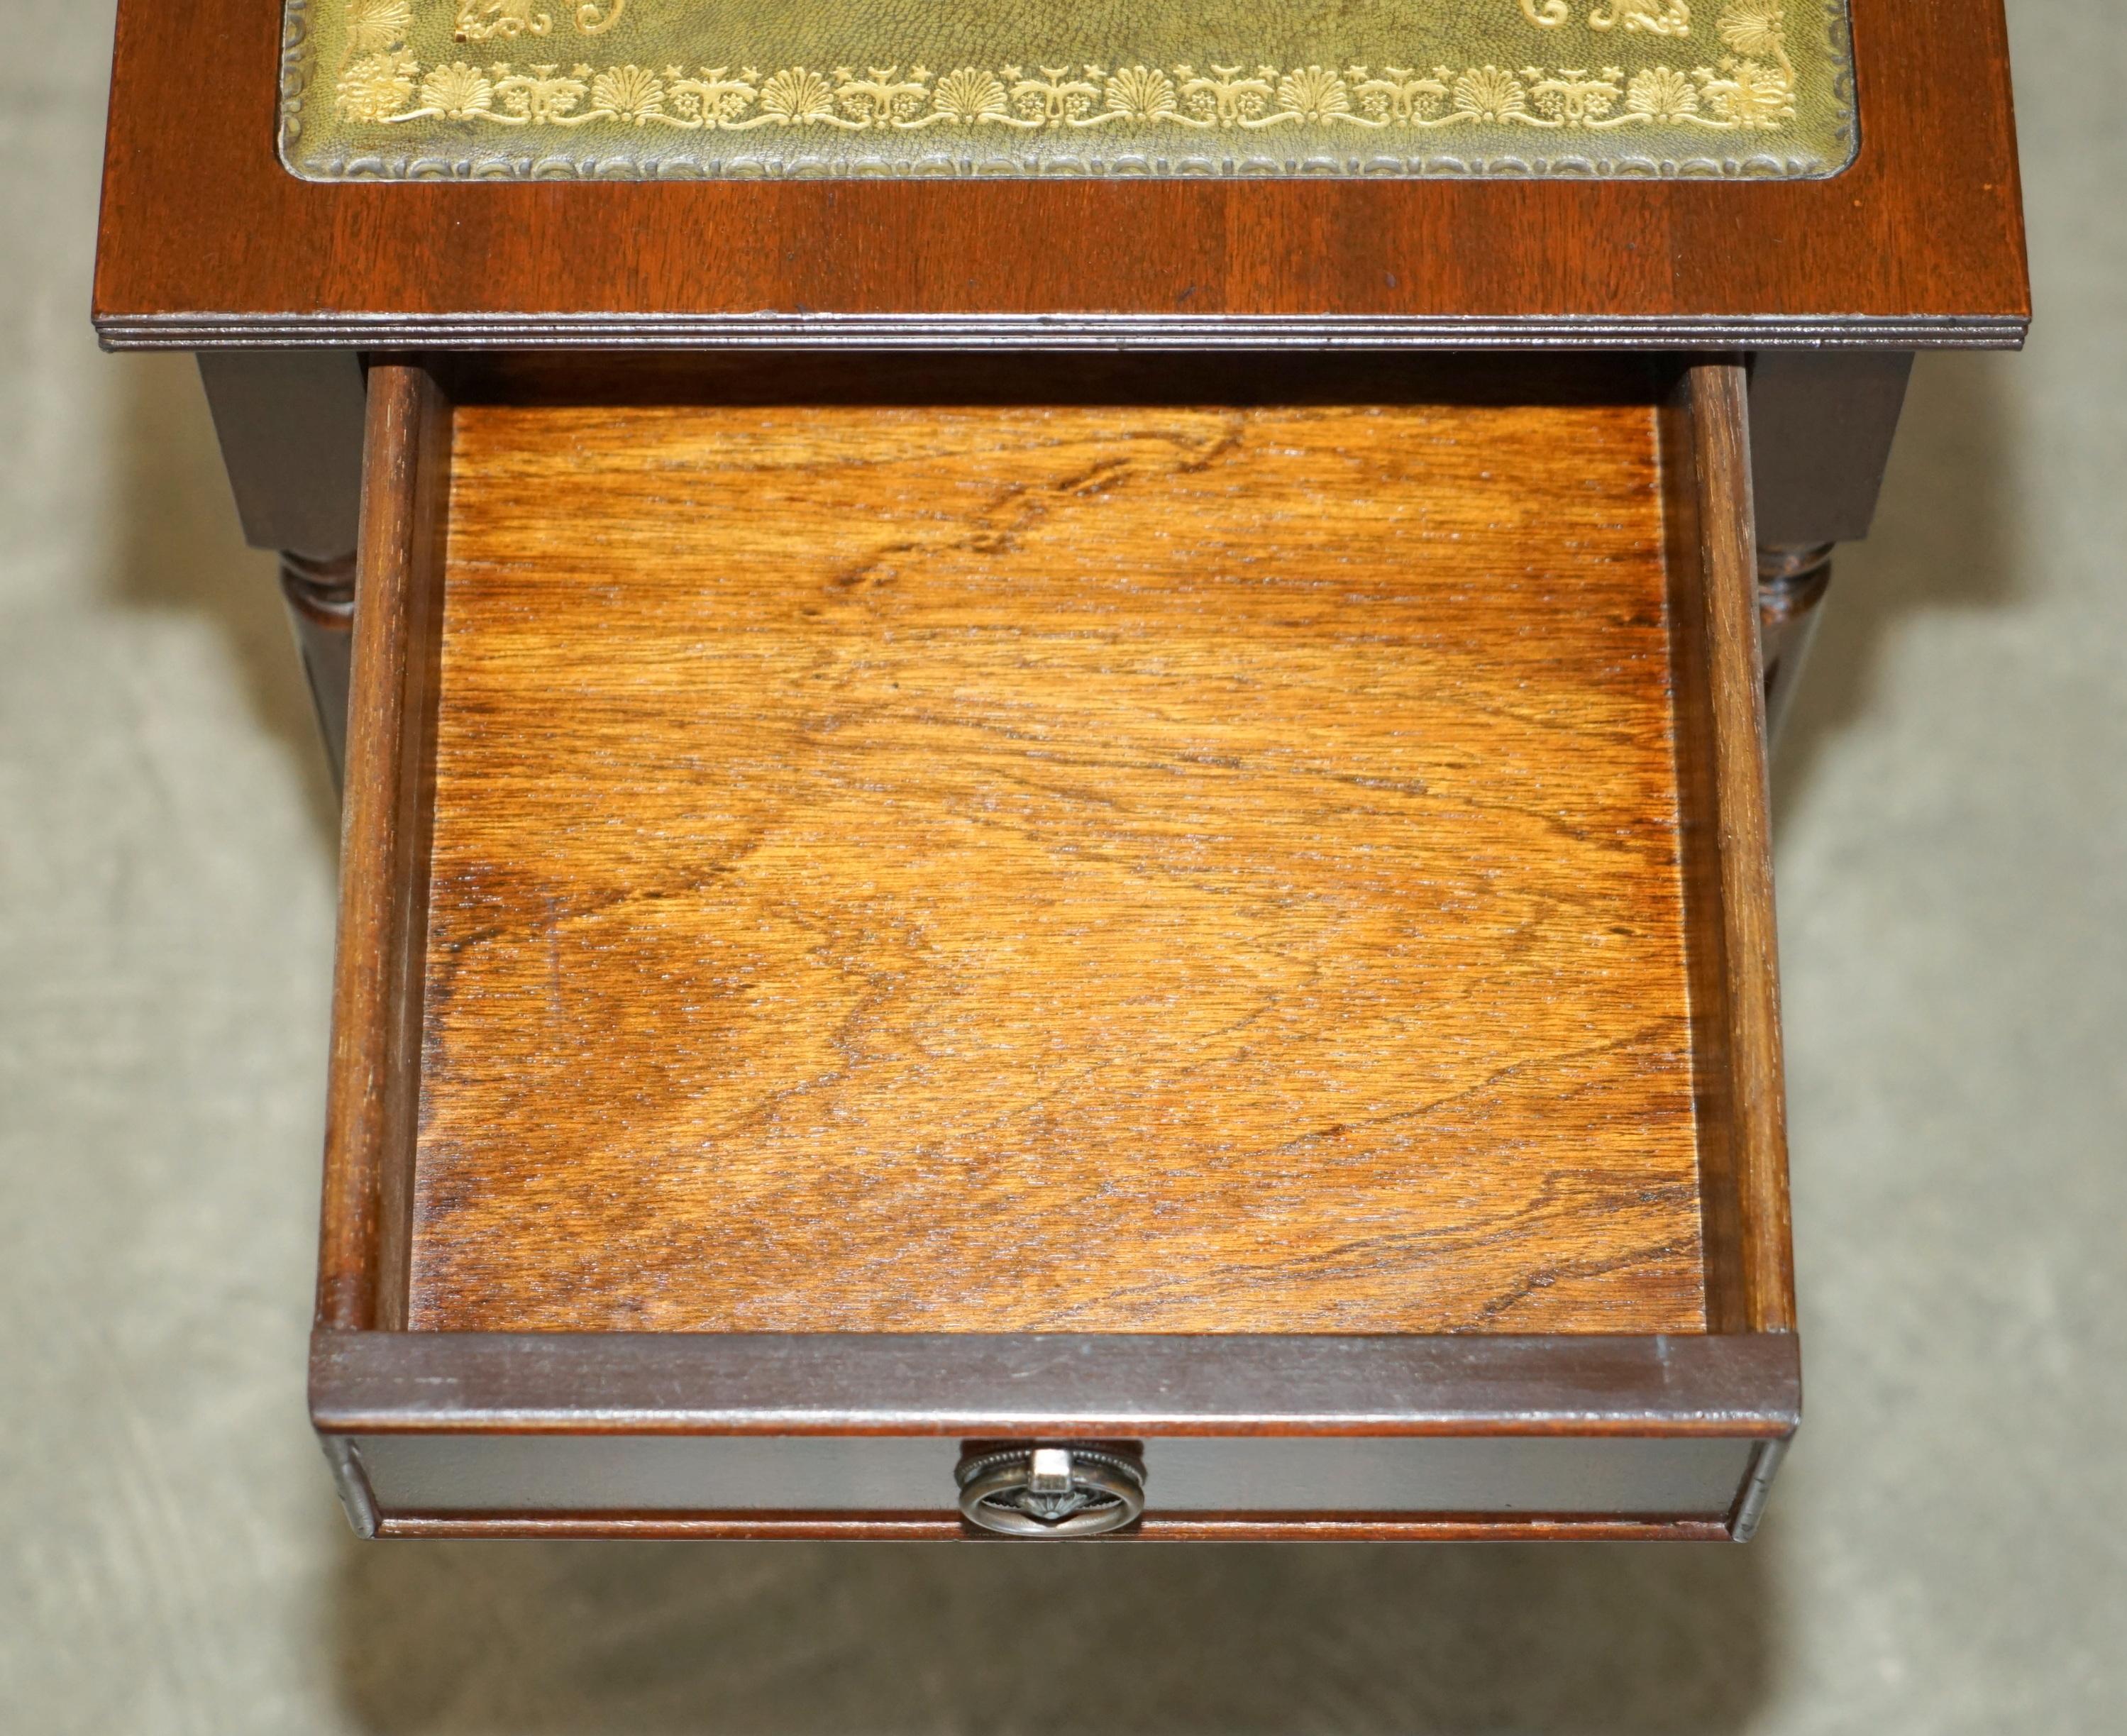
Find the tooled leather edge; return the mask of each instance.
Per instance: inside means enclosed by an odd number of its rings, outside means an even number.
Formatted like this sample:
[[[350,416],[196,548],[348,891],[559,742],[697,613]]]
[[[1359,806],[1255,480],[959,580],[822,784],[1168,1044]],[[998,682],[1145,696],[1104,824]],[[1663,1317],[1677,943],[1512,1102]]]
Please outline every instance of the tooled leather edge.
[[[1243,68],[1157,69],[1042,68],[1040,79],[964,67],[945,73],[837,69],[835,84],[803,69],[681,78],[679,67],[533,68],[531,78],[504,65],[435,64],[424,76],[399,32],[391,67],[367,83],[357,79],[358,45],[351,42],[332,99],[348,117],[351,88],[367,121],[571,126],[599,119],[718,130],[767,124],[913,129],[933,125],[1093,128],[1128,114],[1145,124],[1223,127],[1439,125],[1473,119],[1574,130],[1641,123],[1733,129],[1738,139],[1760,139],[1794,114],[1804,84],[1784,48],[1785,7],[1777,0],[1727,0],[1716,21],[1722,45],[1737,51],[1685,77],[1666,65],[1626,73],[1616,66],[1589,71],[1437,68],[1430,77],[1394,69]],[[324,100],[308,0],[285,0],[279,155],[290,172],[309,180],[730,179],[1106,177],[1135,178],[1830,178],[1852,164],[1859,144],[1848,0],[1817,0],[1833,154],[1774,148],[1721,155],[1569,150],[1556,154],[1347,153],[1315,138],[1299,151],[988,151],[855,152],[528,151],[478,148],[301,150],[306,104]],[[1563,0],[1523,1],[1531,22],[1556,26],[1570,16]],[[1641,89],[1644,78],[1666,79],[1682,93],[1666,107]],[[1629,31],[1639,23],[1613,0],[1607,16]],[[1406,110],[1449,102],[1445,113],[1417,121]],[[1226,112],[1237,101],[1256,105],[1249,118]],[[1650,22],[1658,37],[1684,33]],[[540,92],[566,84],[558,100]]]

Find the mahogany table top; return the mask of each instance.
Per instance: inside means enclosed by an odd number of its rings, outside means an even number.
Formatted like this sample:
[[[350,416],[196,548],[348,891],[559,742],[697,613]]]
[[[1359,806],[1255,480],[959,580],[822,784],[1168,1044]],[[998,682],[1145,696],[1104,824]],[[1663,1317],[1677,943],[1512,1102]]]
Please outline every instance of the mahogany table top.
[[[1789,178],[1457,178],[1435,174],[1196,177],[585,180],[451,179],[364,182],[303,180],[282,163],[284,21],[281,0],[121,0],[95,318],[111,346],[833,343],[1627,345],[2013,345],[2030,314],[2001,0],[1850,0],[1858,148],[1844,171]],[[1621,112],[1647,34],[1613,30],[1583,80],[1617,84]],[[1709,117],[1724,54],[1719,5],[1703,4],[1691,50],[1708,71],[1698,99]],[[528,50],[482,41],[462,48],[475,77],[451,101],[477,106],[486,63],[532,62]],[[546,50],[561,64],[580,52],[573,40]]]

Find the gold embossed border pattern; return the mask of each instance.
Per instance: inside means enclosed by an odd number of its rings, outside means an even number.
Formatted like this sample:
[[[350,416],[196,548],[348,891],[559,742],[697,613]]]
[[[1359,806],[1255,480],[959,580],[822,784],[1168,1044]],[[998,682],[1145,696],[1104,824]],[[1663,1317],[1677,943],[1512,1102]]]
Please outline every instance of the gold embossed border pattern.
[[[1851,162],[1857,139],[1845,0],[1142,0],[1135,6],[1088,0],[287,0],[280,150],[290,170],[310,179],[718,178],[1088,175],[1154,176],[1827,177]]]

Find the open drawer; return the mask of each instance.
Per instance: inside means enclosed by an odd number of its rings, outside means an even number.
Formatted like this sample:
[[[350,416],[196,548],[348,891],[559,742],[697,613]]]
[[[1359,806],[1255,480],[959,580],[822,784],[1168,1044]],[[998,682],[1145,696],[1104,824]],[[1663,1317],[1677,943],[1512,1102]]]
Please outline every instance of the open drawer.
[[[372,368],[313,1409],[357,1526],[382,1535],[955,1536],[981,1530],[1180,1537],[1747,1536],[1798,1407],[1741,369],[1662,360],[987,361]]]

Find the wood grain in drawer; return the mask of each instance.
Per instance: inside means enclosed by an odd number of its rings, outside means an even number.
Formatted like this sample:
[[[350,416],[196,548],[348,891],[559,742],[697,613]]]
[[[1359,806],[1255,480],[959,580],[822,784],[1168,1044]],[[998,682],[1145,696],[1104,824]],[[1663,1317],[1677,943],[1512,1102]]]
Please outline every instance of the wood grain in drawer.
[[[1703,1331],[1707,1316],[1656,412],[1646,402],[1277,407],[766,405],[459,406],[444,589],[409,1324],[455,1331],[1650,1332]]]

